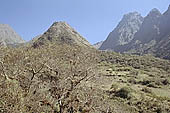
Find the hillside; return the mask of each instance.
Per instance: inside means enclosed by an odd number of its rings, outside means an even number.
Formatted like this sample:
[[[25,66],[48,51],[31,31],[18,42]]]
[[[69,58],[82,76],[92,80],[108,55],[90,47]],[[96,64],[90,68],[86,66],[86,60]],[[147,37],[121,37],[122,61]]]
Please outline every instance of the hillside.
[[[160,112],[169,113],[170,101],[170,81],[169,72],[170,62],[165,60],[160,59],[149,56],[143,56],[143,57],[128,55],[123,55],[111,52],[102,52],[92,48],[90,49],[82,46],[65,44],[59,45],[53,44],[49,47],[33,48],[1,48],[0,51],[1,55],[0,62],[0,90],[1,88],[0,97],[0,111],[10,113],[26,112],[27,113],[31,112],[38,113],[46,112],[49,113],[66,113],[70,112],[77,113],[97,113],[101,112],[108,113],[150,113]]]

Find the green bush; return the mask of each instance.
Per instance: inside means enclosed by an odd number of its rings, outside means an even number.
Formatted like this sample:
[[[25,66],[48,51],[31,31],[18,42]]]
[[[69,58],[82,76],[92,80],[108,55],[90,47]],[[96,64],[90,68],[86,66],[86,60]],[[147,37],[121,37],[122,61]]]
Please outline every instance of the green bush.
[[[131,95],[132,89],[128,87],[125,87],[121,88],[121,89],[117,91],[115,95],[118,97],[125,99],[130,99],[131,97]]]

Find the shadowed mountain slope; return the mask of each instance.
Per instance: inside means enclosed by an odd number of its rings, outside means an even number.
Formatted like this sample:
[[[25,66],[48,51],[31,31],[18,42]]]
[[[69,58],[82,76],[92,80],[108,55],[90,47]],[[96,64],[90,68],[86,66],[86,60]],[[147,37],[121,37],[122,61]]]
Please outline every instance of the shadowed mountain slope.
[[[111,50],[122,53],[139,54],[139,55],[150,54],[161,58],[170,59],[170,26],[169,22],[170,18],[170,6],[167,11],[165,13],[161,14],[158,9],[154,9],[149,12],[149,13],[144,19],[138,31],[134,33],[133,39],[128,42],[130,43],[122,44],[113,39],[115,39],[115,37],[108,38],[105,42],[108,40],[114,40],[115,41],[108,41],[111,43],[109,44],[103,43],[102,47],[99,49],[104,50]],[[121,38],[125,39],[128,37],[124,36]],[[109,45],[118,45],[116,46],[107,46]],[[126,32],[130,30],[128,30],[123,31]],[[104,46],[107,48],[102,48]],[[123,33],[122,31],[121,33]]]

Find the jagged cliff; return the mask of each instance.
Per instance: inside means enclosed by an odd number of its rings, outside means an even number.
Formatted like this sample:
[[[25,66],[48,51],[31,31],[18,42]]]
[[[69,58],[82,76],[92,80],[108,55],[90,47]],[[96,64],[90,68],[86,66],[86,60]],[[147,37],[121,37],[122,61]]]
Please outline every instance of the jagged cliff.
[[[135,34],[139,29],[143,21],[143,17],[138,13],[136,12],[132,12],[134,13],[130,13],[123,16],[123,18],[115,29],[111,32],[106,40],[105,40],[100,48],[102,50],[109,49],[114,50],[115,47],[121,45],[127,44],[133,39]]]

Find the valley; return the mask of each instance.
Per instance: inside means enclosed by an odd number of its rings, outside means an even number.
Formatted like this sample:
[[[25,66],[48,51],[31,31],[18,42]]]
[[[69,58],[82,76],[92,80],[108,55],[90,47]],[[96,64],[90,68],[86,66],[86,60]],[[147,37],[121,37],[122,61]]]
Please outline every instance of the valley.
[[[106,40],[98,43],[93,46],[73,28],[67,22],[54,22],[45,32],[29,41],[24,41],[12,28],[7,25],[0,25],[0,113],[170,113],[170,83],[169,38],[169,25],[163,22],[168,21],[170,12],[170,8],[162,15],[157,9],[153,9],[146,17],[142,17],[139,13],[135,12],[124,15],[122,20],[115,29],[111,32]]]

